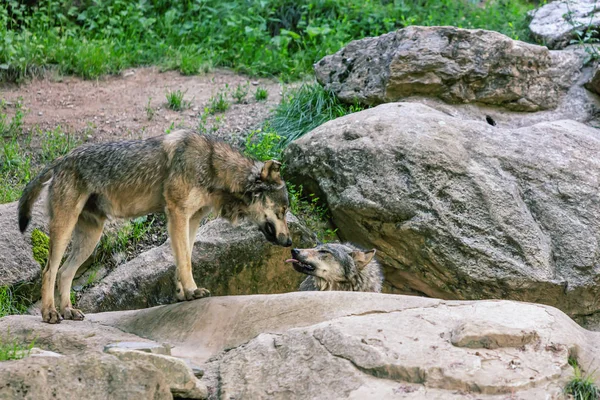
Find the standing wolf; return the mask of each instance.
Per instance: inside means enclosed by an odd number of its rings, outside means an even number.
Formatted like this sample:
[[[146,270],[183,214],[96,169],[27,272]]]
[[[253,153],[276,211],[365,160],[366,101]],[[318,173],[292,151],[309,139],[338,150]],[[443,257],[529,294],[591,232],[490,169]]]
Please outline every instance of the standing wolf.
[[[276,161],[259,162],[246,157],[226,144],[187,130],[180,130],[167,135],[143,140],[85,145],[54,161],[26,186],[19,202],[19,227],[23,233],[31,220],[31,210],[43,187],[48,185],[48,197],[50,242],[48,260],[42,274],[42,317],[44,322],[59,323],[62,318],[80,320],[84,318],[83,313],[72,306],[70,299],[70,290],[73,278],[78,268],[92,253],[100,238],[107,217],[129,218],[164,211],[167,215],[168,229],[177,269],[176,276],[178,300],[191,300],[209,295],[209,291],[195,285],[191,267],[191,252],[196,232],[203,217],[212,210],[233,222],[242,217],[247,217],[256,224],[270,242],[283,246],[292,246],[285,215],[289,205],[287,189],[280,175],[280,164]],[[61,315],[56,310],[54,302],[54,289],[58,272]],[[72,251],[59,271],[58,267],[72,235]]]
[[[309,275],[300,285],[299,291],[323,291],[327,290],[344,291],[381,292],[383,279],[381,267],[374,257],[376,250],[372,250],[364,252],[349,244],[327,243],[311,249],[292,249],[291,253],[293,258],[286,261],[292,263],[296,271]]]

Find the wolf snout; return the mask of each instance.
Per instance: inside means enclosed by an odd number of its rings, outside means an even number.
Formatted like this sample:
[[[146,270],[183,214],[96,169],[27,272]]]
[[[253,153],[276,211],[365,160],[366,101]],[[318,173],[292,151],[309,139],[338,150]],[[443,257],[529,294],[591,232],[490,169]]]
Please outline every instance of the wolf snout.
[[[292,241],[290,237],[289,236],[287,237],[284,235],[280,235],[278,241],[279,239],[279,243],[284,247],[289,247],[292,245]]]
[[[299,254],[299,250],[295,248],[291,250],[291,254],[294,259],[298,259],[297,258]]]

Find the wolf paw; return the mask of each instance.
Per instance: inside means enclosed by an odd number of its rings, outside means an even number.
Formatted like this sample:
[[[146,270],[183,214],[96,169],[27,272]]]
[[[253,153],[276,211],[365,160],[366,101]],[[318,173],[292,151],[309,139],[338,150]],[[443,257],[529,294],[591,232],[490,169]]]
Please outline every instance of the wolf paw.
[[[42,309],[42,315],[43,321],[52,324],[57,324],[61,322],[62,318],[61,316],[53,306],[52,308],[50,308]]]
[[[84,320],[85,316],[83,312],[77,309],[71,308],[65,308],[62,313],[63,318],[67,320],[75,320],[79,321]]]
[[[190,290],[186,290],[185,293],[185,297],[188,301],[201,298],[210,296],[210,291],[204,288],[196,288],[198,289]]]

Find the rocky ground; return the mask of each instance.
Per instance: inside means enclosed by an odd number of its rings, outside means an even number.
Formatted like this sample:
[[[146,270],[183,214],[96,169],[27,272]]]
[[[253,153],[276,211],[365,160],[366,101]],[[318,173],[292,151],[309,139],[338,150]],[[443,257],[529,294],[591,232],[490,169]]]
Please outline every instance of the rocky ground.
[[[0,397],[9,398],[22,392],[25,377],[28,391],[38,393],[36,399],[69,398],[67,394],[82,393],[83,382],[93,378],[95,383],[87,398],[95,398],[102,389],[122,400],[137,395],[157,399],[175,397],[223,399],[261,398],[284,399],[316,398],[441,399],[561,399],[563,386],[573,372],[568,360],[587,366],[595,365],[600,354],[598,333],[585,331],[557,309],[546,306],[506,301],[461,302],[393,295],[335,292],[313,293],[300,292],[278,295],[232,296],[211,298],[142,310],[92,314],[84,322],[66,321],[57,326],[42,324],[37,316],[13,316],[0,320],[0,332],[10,327],[12,335],[25,343],[37,337],[36,346],[54,351],[0,364]],[[60,381],[57,377],[67,373],[71,379]]]

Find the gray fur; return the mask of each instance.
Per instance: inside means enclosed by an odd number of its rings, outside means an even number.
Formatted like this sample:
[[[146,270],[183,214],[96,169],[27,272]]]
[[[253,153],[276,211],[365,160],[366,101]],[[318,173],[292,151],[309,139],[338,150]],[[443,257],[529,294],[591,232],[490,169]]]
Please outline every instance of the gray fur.
[[[348,243],[343,244],[335,243],[326,243],[311,249],[294,249],[300,252],[299,259],[311,264],[315,269],[314,271],[305,271],[295,265],[296,270],[310,275],[299,286],[299,291],[323,291],[327,290],[342,291],[381,292],[384,278],[380,264],[373,258],[363,268],[359,267],[353,258],[351,253],[362,250]],[[327,273],[319,271],[325,268]]]

